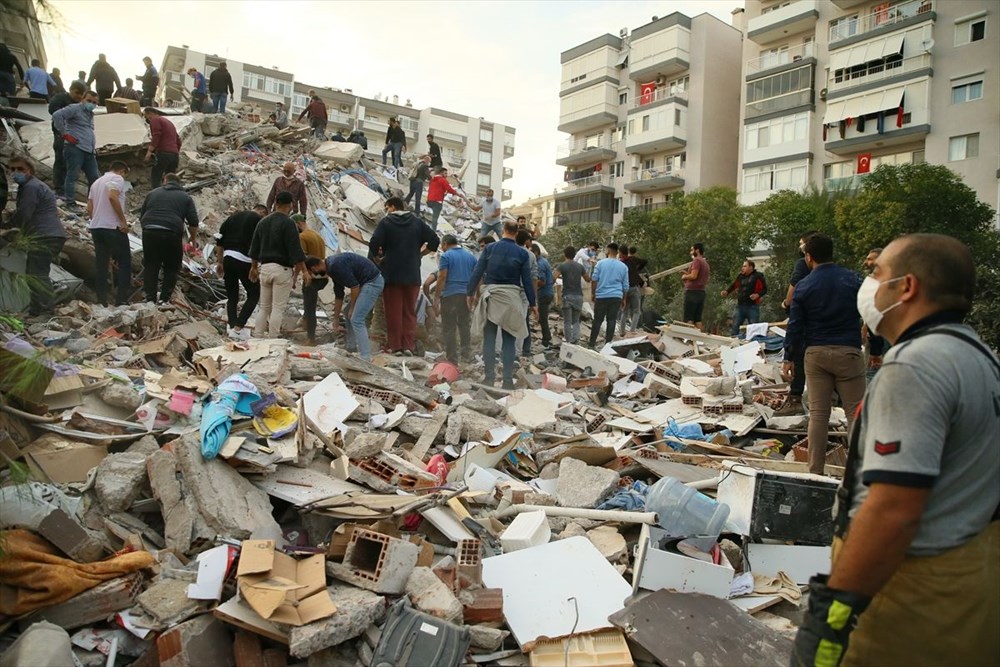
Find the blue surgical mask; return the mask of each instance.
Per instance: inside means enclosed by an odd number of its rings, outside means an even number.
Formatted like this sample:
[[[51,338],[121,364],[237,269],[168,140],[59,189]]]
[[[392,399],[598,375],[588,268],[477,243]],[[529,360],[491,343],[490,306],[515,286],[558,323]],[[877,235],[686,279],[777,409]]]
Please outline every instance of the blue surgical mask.
[[[11,175],[14,182],[20,185],[25,183],[29,180],[30,176],[28,174],[21,172],[15,172]]]
[[[94,111],[97,105],[95,103],[89,102],[83,102],[82,104],[83,108],[87,111]]]

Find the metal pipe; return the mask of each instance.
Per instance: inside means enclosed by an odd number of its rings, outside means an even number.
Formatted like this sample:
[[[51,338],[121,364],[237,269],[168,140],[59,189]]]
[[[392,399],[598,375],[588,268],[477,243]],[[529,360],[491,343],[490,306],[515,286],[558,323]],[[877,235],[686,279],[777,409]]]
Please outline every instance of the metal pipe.
[[[635,512],[620,510],[604,510],[520,504],[516,504],[494,514],[495,518],[506,518],[522,512],[542,511],[548,516],[588,519],[603,521],[614,521],[626,523],[642,523],[654,525],[658,524],[658,515],[653,512]]]

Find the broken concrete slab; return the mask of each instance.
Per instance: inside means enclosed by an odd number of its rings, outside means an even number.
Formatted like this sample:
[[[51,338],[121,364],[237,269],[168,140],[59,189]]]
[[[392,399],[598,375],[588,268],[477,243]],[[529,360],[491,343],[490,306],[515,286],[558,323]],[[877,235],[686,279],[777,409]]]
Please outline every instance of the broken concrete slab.
[[[312,154],[319,159],[329,161],[340,167],[347,167],[359,161],[364,154],[364,149],[359,145],[347,142],[343,142],[325,141],[313,149]]]
[[[471,625],[467,627],[471,637],[471,646],[488,651],[495,651],[500,649],[503,644],[504,639],[511,634],[507,631],[483,625]]]
[[[419,610],[452,623],[461,623],[463,615],[463,607],[450,588],[441,581],[430,567],[415,567],[406,583],[406,593],[414,606]]]
[[[327,572],[336,578],[362,588],[385,594],[401,594],[406,588],[408,579],[416,564],[420,554],[420,548],[411,542],[373,531],[355,529],[352,533],[344,555],[343,563],[327,562]]]
[[[627,559],[627,544],[625,539],[615,528],[608,526],[601,526],[586,532],[586,536],[608,561],[616,563]]]
[[[338,612],[327,618],[308,625],[292,628],[289,637],[289,647],[291,655],[298,658],[306,657],[330,647],[336,646],[359,636],[372,624],[381,620],[385,613],[385,598],[375,593],[346,584],[335,583],[326,588]]]
[[[359,433],[351,443],[344,447],[344,452],[350,459],[355,460],[363,459],[373,457],[385,450],[385,446],[393,434],[382,432]]]
[[[151,618],[157,629],[165,629],[186,619],[205,608],[206,603],[188,598],[187,589],[190,582],[178,579],[162,579],[152,585],[139,595],[137,599],[138,604]]]
[[[120,611],[131,607],[135,604],[143,585],[143,576],[139,573],[134,573],[103,582],[94,587],[75,596],[65,602],[36,611],[19,621],[20,629],[25,630],[31,623],[44,620],[66,629],[71,630],[103,621]]]
[[[564,507],[594,508],[603,500],[612,494],[618,483],[619,474],[613,470],[592,466],[573,458],[565,458],[560,463],[556,495],[560,505]]]
[[[149,489],[146,464],[146,455],[140,452],[124,452],[117,454],[110,454],[101,461],[97,468],[95,483],[95,491],[99,501],[104,509],[110,512],[126,511],[137,498]]]

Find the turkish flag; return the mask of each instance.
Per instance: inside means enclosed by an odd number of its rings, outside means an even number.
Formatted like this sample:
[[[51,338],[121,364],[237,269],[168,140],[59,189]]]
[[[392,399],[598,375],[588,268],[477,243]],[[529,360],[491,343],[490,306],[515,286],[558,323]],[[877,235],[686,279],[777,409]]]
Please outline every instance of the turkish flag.
[[[653,101],[654,93],[655,95],[656,85],[655,82],[640,84],[640,105],[644,105]]]
[[[857,160],[856,173],[861,174],[870,173],[871,160],[872,156],[871,153],[866,153],[857,155]]]

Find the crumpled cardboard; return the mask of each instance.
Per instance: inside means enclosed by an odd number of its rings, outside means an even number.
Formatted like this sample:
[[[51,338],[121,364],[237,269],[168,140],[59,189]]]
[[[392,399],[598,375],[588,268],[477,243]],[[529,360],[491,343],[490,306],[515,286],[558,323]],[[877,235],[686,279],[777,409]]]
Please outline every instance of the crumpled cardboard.
[[[237,580],[241,596],[251,608],[263,618],[278,623],[301,626],[329,616],[336,612],[336,607],[333,603],[326,588],[325,558],[321,554],[298,560],[277,551],[273,540],[246,540],[242,544]]]

